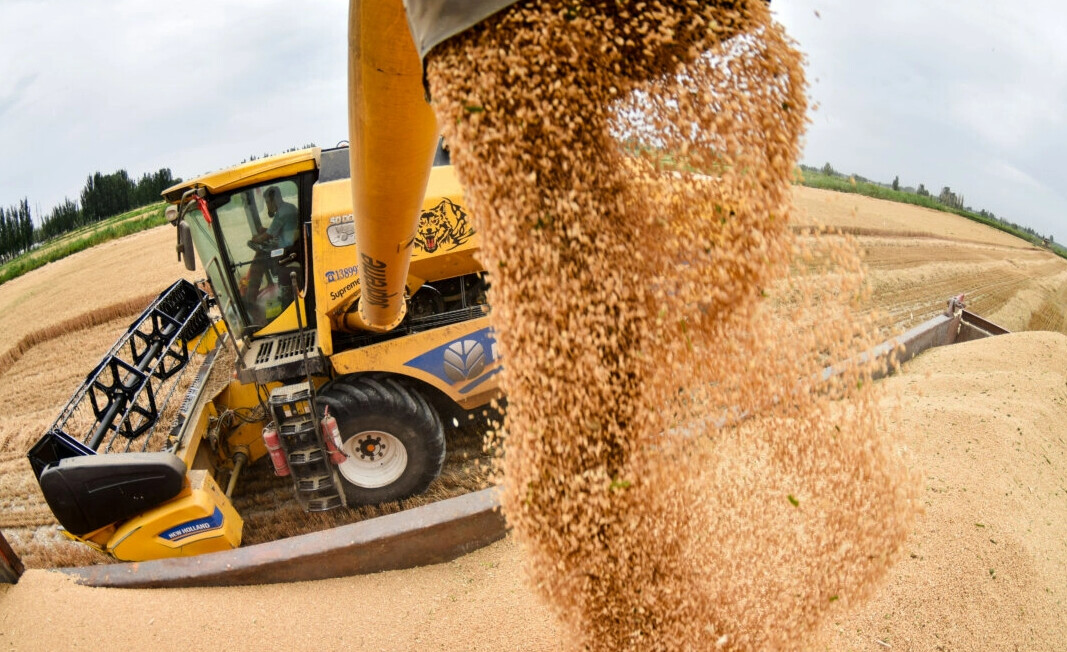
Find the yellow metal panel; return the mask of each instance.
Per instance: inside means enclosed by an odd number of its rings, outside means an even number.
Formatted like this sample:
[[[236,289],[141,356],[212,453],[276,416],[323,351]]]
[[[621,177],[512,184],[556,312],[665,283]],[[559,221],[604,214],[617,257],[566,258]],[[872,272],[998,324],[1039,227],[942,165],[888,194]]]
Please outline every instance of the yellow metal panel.
[[[482,271],[482,267],[474,258],[480,246],[480,236],[474,231],[472,219],[466,207],[462,188],[452,166],[434,167],[430,176],[417,227],[409,274],[420,279],[433,280],[451,278],[462,275]]]
[[[113,534],[106,547],[107,551],[121,561],[139,561],[169,557],[188,556],[237,548],[240,544],[243,521],[219,487],[206,471],[189,471],[189,488],[176,498],[122,524]]]
[[[228,410],[240,410],[246,415],[260,406],[261,402],[260,393],[255,383],[242,383],[234,379],[212,398],[211,407],[220,414]],[[266,448],[261,435],[263,426],[270,416],[266,416],[263,421],[247,423],[237,420],[237,425],[232,431],[221,433],[226,439],[227,447],[232,450],[240,446],[246,446],[249,450],[250,463],[267,454]],[[268,395],[271,389],[281,385],[281,383],[272,383],[263,387],[263,393]]]
[[[191,415],[187,423],[185,437],[176,453],[190,469],[197,468],[197,455],[204,436],[225,410],[254,410],[261,404],[255,384],[244,384],[236,380],[232,380],[212,397],[206,397]],[[238,446],[247,446],[251,463],[267,454],[266,449],[261,437],[262,421],[249,424],[238,421],[238,426],[231,433],[222,433],[227,439],[227,446],[232,449]],[[229,460],[221,457],[213,451],[215,457],[212,461],[213,465],[229,465]]]
[[[303,298],[297,297],[296,301],[290,303],[286,309],[273,320],[260,330],[254,333],[253,337],[259,337],[297,330],[300,323],[307,327],[308,322]],[[298,305],[300,312],[300,319],[302,322],[298,322],[297,313]]]
[[[312,231],[315,278],[313,284],[317,299],[316,306],[320,344],[326,356],[333,353],[329,329],[331,320],[337,328],[346,328],[344,320],[339,318],[359,299],[361,289],[356,262],[358,257],[355,241],[355,222],[349,189],[350,179],[315,184],[313,198]],[[432,170],[420,211],[420,218],[415,237],[409,276],[407,282],[409,291],[415,290],[425,281],[445,279],[480,271],[483,267],[474,259],[480,245],[480,237],[474,230],[462,196],[462,188],[451,166],[440,166]]]
[[[466,409],[483,404],[498,394],[498,374],[501,364],[489,327],[488,316],[334,354],[331,361],[336,372],[342,374],[376,371],[390,372],[420,380],[438,389]],[[459,365],[450,365],[448,360],[459,361]]]
[[[349,180],[344,179],[332,182],[315,184],[313,192],[312,228],[314,272],[313,286],[316,294],[316,309],[320,333],[320,346],[323,339],[323,329],[329,332],[330,315],[343,311],[359,296],[359,281],[352,206]]]
[[[85,544],[99,552],[106,553],[106,545],[113,535],[116,529],[116,524],[110,524],[102,528],[82,536],[75,535],[64,529],[60,528],[60,533],[69,539]]]
[[[219,171],[177,184],[163,191],[163,195],[168,201],[176,202],[186,190],[199,186],[206,187],[211,193],[219,193],[273,179],[294,175],[304,171],[317,169],[320,155],[320,148],[310,148],[303,150],[267,157]]]

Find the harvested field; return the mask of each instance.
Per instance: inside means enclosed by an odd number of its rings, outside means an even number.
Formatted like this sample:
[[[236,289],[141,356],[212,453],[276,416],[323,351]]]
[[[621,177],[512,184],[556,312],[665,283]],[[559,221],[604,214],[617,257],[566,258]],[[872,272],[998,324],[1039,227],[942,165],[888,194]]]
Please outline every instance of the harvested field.
[[[0,356],[16,347],[22,339],[41,329],[72,319],[87,318],[104,307],[156,295],[180,277],[191,279],[198,278],[196,273],[187,272],[174,253],[175,233],[171,226],[163,226],[99,245],[50,264],[0,286]],[[140,313],[135,308],[129,315]]]
[[[54,519],[38,487],[26,456],[29,449],[53,422],[57,414],[99,359],[103,351],[116,336],[127,328],[134,315],[130,315],[44,341],[29,349],[0,373],[0,398],[9,408],[0,415],[0,526],[28,567],[47,567],[76,563],[99,563],[106,561],[107,557],[66,539],[58,533]]]
[[[887,383],[904,397],[893,426],[906,434],[906,442],[923,470],[925,513],[906,545],[906,556],[891,570],[887,584],[869,603],[836,623],[828,649],[889,649],[875,643],[880,640],[898,650],[1060,650],[1067,639],[1067,431],[1067,337],[1049,333],[1021,333],[928,351],[906,366],[905,373]]]
[[[34,529],[51,522],[24,456],[103,352],[156,293],[180,276],[196,278],[172,257],[173,233],[169,225],[105,244],[41,268],[0,287],[0,394],[9,408],[0,417],[0,502],[7,507],[0,515],[0,526],[31,567],[38,566],[33,552],[22,547],[27,509],[35,514]],[[917,207],[795,186],[798,223],[820,223],[857,231],[878,229],[878,235],[855,236],[865,254],[872,291],[870,306],[885,312],[886,332],[899,332],[939,311],[950,294],[965,292],[972,310],[1012,330],[1047,330],[1067,333],[1067,261],[1005,234],[952,215]],[[250,468],[237,498],[252,523],[247,541],[261,541],[286,532],[297,533],[336,523],[329,517],[308,517],[294,510],[275,531],[255,526],[258,511],[267,520],[273,507],[288,504],[288,483],[276,480],[264,463]],[[466,462],[478,459],[478,426],[458,435],[449,457]],[[443,474],[443,486],[463,486],[466,475],[459,469]],[[103,324],[77,329],[99,320],[93,302],[119,315]],[[19,341],[29,338],[32,342],[17,355]],[[49,328],[65,322],[66,329]]]
[[[982,642],[988,622],[1002,629],[992,640],[1018,642],[1021,649],[1052,649],[1063,636],[1063,578],[1041,584],[1038,572],[1061,578],[1065,561],[1064,536],[1047,528],[1067,522],[1067,498],[1063,439],[1051,431],[1067,417],[1064,394],[1041,395],[1032,383],[1044,361],[1030,349],[1063,350],[1064,339],[1029,334],[1009,346],[979,342],[922,356],[908,374],[890,382],[904,394],[904,408],[892,424],[905,430],[925,472],[927,512],[908,544],[909,555],[892,570],[888,584],[866,607],[837,624],[833,648],[884,649],[872,640],[890,641],[895,649],[989,649]],[[100,309],[154,294],[186,272],[173,256],[173,232],[164,227],[86,251],[0,286],[0,355],[18,350],[0,370],[0,391],[7,407],[0,421],[0,528],[30,568],[98,562],[93,552],[61,540],[32,478],[25,454],[90,368],[141,308],[115,308],[126,316],[93,317]],[[1067,261],[986,227],[921,208],[798,187],[793,190],[800,220],[830,224],[854,232],[870,269],[871,299],[857,311],[880,307],[888,330],[897,332],[938,312],[950,294],[965,292],[973,310],[1013,330],[1049,330],[1067,334]],[[527,616],[545,613],[515,579],[520,563],[512,543],[507,542],[449,565],[405,573],[328,582],[295,592],[377,596],[405,613],[433,612],[393,632],[393,647],[416,647],[432,628],[437,649],[462,648],[476,630],[486,649],[554,649],[554,629]],[[277,480],[262,462],[254,466],[239,487],[238,506],[249,520],[245,541],[256,542],[377,514],[376,508],[346,517],[304,515],[291,505],[289,484]],[[0,588],[0,629],[16,649],[43,649],[92,635],[73,628],[92,619],[73,610],[48,642],[35,642],[29,623],[39,591],[68,590],[77,605],[100,599],[126,600],[129,594],[65,587],[63,580],[31,571],[18,588]],[[478,465],[478,428],[453,435],[449,466],[433,491],[469,491],[471,474],[452,462]],[[266,605],[285,588],[244,589],[251,598],[236,619],[266,618]],[[134,645],[150,632],[172,642],[189,633],[173,623],[162,629],[142,629],[131,622],[119,627]],[[218,600],[220,608],[234,601],[230,591],[154,594]],[[1013,435],[1027,456],[1005,457],[1010,451],[984,445]],[[488,611],[500,619],[492,626],[448,626]],[[1011,458],[1019,489],[1004,488],[999,465]],[[282,628],[291,642],[318,635],[294,623]],[[983,494],[993,515],[1012,515],[1002,523],[975,511]],[[358,647],[378,647],[385,640],[370,636],[348,640]],[[986,612],[979,616],[960,605],[975,594]],[[1028,412],[1005,407],[1022,395],[1034,404]],[[1026,480],[1030,472],[1060,491]],[[995,502],[1010,497],[1014,513]],[[986,574],[980,586],[971,572],[977,569]],[[959,568],[947,562],[971,554]],[[983,372],[973,361],[980,356],[989,367]],[[1020,439],[1019,429],[1043,440]],[[995,527],[1005,535],[979,537]],[[1033,523],[1014,531],[1024,517]],[[944,437],[958,437],[959,450]],[[61,332],[48,327],[67,322]],[[1055,368],[1039,373],[1055,378]]]
[[[857,611],[833,613],[825,650],[908,651],[1060,650],[1067,635],[1067,443],[1061,428],[1067,413],[1067,336],[1047,333],[1024,333],[943,348],[923,354],[887,383],[889,393],[903,396],[902,410],[895,411],[889,426],[900,429],[923,471],[925,511],[883,589]],[[301,649],[316,646],[355,650],[560,650],[559,631],[521,580],[522,558],[510,538],[450,563],[413,570],[280,586],[169,590],[96,589],[79,586],[58,574],[31,569],[15,587],[0,586],[0,643],[17,650],[72,649],[101,641],[124,649],[185,643],[210,628],[213,642],[221,647]],[[350,627],[352,610],[374,609],[374,628]],[[300,604],[300,609],[278,608],[282,604]],[[220,617],[232,626],[217,628]]]
[[[795,223],[799,225],[819,224],[851,231],[875,235],[879,232],[916,237],[926,237],[991,244],[1007,248],[1030,248],[1030,244],[1004,232],[946,212],[851,194],[794,186]],[[862,214],[863,220],[857,219]]]
[[[1067,260],[998,230],[944,212],[864,197],[796,186],[793,194],[798,225],[819,225],[851,233],[863,251],[872,296],[864,309],[878,308],[888,333],[915,325],[942,308],[949,295],[965,293],[969,309],[1011,330],[1048,330],[1067,333],[1063,318],[1067,285]]]

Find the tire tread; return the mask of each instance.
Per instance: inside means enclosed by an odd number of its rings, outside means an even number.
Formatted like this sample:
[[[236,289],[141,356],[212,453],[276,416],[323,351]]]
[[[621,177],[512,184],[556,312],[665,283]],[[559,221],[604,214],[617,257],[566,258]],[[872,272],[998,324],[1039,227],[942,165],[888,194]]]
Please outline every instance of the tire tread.
[[[394,484],[374,489],[358,487],[349,483],[340,475],[349,504],[373,504],[397,500],[423,492],[439,476],[446,454],[443,423],[435,408],[420,392],[393,378],[377,376],[351,374],[336,378],[322,386],[318,393],[318,403],[323,407],[329,407],[330,412],[338,421],[343,440],[362,430],[381,429],[401,439],[408,449],[408,469]]]

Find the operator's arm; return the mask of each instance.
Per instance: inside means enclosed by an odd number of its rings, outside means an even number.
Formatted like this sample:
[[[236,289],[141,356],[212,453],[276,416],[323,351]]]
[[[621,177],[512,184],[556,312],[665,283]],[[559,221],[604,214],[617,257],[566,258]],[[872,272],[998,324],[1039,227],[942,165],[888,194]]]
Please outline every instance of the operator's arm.
[[[256,235],[251,238],[251,242],[260,243],[275,243],[279,247],[285,248],[294,244],[299,230],[299,220],[296,208],[290,204],[283,202],[267,228],[259,227]]]
[[[277,241],[279,247],[287,248],[293,245],[296,241],[299,230],[299,219],[296,207],[288,203],[283,203],[279,209],[268,230],[273,238]]]

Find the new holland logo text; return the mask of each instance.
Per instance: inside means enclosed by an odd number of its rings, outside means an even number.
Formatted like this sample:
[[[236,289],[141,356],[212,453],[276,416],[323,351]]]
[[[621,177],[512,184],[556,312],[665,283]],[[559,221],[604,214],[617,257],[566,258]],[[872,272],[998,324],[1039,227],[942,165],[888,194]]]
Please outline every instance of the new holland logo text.
[[[219,508],[215,507],[213,514],[210,516],[186,522],[175,527],[160,533],[158,536],[169,541],[178,541],[208,531],[217,529],[222,526],[223,516]]]

